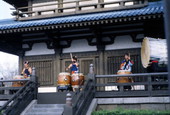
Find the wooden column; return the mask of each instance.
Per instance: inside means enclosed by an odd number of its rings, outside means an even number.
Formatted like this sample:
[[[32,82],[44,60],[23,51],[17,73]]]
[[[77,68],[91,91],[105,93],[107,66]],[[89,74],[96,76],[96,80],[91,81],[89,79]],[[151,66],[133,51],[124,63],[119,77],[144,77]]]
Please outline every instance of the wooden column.
[[[76,1],[76,11],[79,11],[81,9],[77,6],[79,6],[79,2],[81,1]]]
[[[104,70],[103,72],[104,68],[104,52],[102,51],[98,51],[99,53],[99,74],[104,74]]]
[[[99,74],[104,74],[104,54],[105,46],[102,42],[102,36],[100,30],[97,30],[96,34],[97,46],[97,50],[99,54]]]
[[[104,0],[98,0],[98,6],[96,7],[100,8],[104,8],[102,7],[104,6],[99,4],[104,2]]]
[[[104,74],[104,54],[105,46],[102,42],[102,34],[100,33],[102,33],[100,29],[100,27],[95,27],[99,29],[95,29],[94,32],[96,39],[97,45],[97,49],[99,56],[99,61],[98,70],[100,75]],[[105,79],[100,79],[95,82],[99,83],[103,83],[101,84],[105,83]],[[103,87],[101,87],[98,89],[97,90],[103,91],[106,89]]]
[[[94,36],[96,39],[96,43],[97,51],[99,55],[99,64],[97,70],[98,68],[99,74],[104,74],[104,55],[105,45],[102,41],[102,32],[100,28],[100,26],[95,26],[97,27],[91,28],[92,33],[93,31]]]
[[[19,65],[17,66],[19,66],[18,71],[19,75],[22,71],[23,67],[23,62],[24,62],[23,58],[25,54],[25,52],[23,51],[19,51],[18,54],[19,58],[18,62],[19,60]]]
[[[57,77],[61,71],[60,68],[61,68],[60,57],[61,52],[61,48],[56,48],[55,50],[55,54],[54,67],[54,81],[55,83],[53,84],[57,85],[57,81],[56,83],[57,80]]]
[[[33,3],[32,4],[32,0],[29,0],[28,3],[28,7],[31,7]],[[32,8],[28,8],[28,11],[32,11]],[[27,15],[32,16],[32,14],[29,14]]]
[[[167,45],[168,51],[167,49],[168,53],[168,74],[169,88],[169,96],[170,94],[170,57],[169,59],[170,55],[170,0],[164,0],[164,12],[165,20],[164,18],[165,24],[164,22],[165,26],[165,33],[167,41]]]
[[[59,4],[58,7],[59,8],[63,8],[63,4]],[[63,0],[58,0],[58,3],[63,3]],[[62,13],[64,11],[60,10],[59,13]]]

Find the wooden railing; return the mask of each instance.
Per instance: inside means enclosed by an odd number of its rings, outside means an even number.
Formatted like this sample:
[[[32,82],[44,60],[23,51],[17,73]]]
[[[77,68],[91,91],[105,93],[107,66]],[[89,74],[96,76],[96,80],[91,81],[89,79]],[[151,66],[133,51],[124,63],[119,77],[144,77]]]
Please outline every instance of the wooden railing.
[[[94,97],[94,84],[92,79],[88,79],[85,85],[80,93],[75,93],[75,95],[73,97],[73,115],[85,115],[89,107],[91,102]]]
[[[82,115],[86,114],[87,111],[89,106],[93,99],[94,98],[111,98],[116,97],[114,98],[121,97],[142,97],[161,96],[168,96],[170,95],[168,91],[169,90],[168,77],[168,72],[156,73],[141,73],[133,74],[119,75],[115,74],[111,75],[95,75],[94,72],[93,64],[90,64],[89,72],[88,77],[89,78],[86,82],[81,91],[79,90],[78,89],[69,101],[70,101],[68,104],[66,100],[66,105],[64,109],[64,115]],[[125,77],[132,81],[128,83],[119,83],[118,84],[117,79],[123,78],[121,77]]]
[[[10,99],[13,95],[12,91],[13,92],[15,92],[24,87],[14,87],[11,85],[3,85],[5,86],[1,85],[0,90],[1,91],[0,96],[0,100],[6,100]],[[14,79],[10,80],[0,80],[0,83],[3,84],[11,83],[12,81],[12,83],[15,82],[27,82],[31,79]]]
[[[146,96],[165,96],[169,95],[168,92],[168,73],[166,72],[164,73],[143,73],[120,75],[96,75],[95,78],[95,87],[96,85],[95,97],[124,97]],[[129,77],[129,79],[133,79],[133,82],[125,83],[118,83],[117,84],[116,79],[120,77]],[[126,86],[130,87],[129,89],[124,87],[128,87]]]
[[[34,5],[26,7],[21,7],[16,9],[16,12],[13,13],[13,15],[16,15],[16,19],[19,20],[25,20],[43,18],[47,18],[55,16],[71,15],[75,14],[84,13],[99,12],[103,11],[116,10],[126,9],[142,7],[146,6],[148,4],[148,0],[114,0],[110,2],[109,2],[102,0],[97,0],[97,2],[92,1],[94,0],[76,0],[74,1],[65,2],[61,2],[50,4],[50,3],[42,5]],[[89,3],[88,5],[88,2],[93,2],[95,3]],[[50,6],[51,8],[46,8]],[[51,12],[49,15],[48,12]],[[35,10],[35,8],[37,9],[39,10]],[[52,5],[53,7],[51,7]],[[44,13],[46,14],[43,14]]]
[[[19,89],[16,93],[12,95],[10,99],[0,108],[0,115],[19,115],[27,106],[33,99],[37,99],[37,91],[38,93],[37,86],[37,79],[35,75],[35,70],[33,67],[33,73],[31,77],[31,79],[27,79],[13,80],[1,80],[0,82],[25,82],[25,85],[22,87],[18,87],[17,89]],[[1,90],[14,90],[14,89],[16,90],[16,88],[12,87],[3,87],[5,88],[1,88]],[[3,95],[6,96],[8,95]],[[1,97],[0,99],[2,99]]]

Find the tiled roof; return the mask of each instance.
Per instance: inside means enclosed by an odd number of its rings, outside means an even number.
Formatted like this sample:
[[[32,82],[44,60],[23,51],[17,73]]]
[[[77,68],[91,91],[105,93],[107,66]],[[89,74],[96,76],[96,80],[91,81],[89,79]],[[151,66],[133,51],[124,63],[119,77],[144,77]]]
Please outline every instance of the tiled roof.
[[[42,26],[53,25],[69,23],[76,23],[88,21],[94,21],[110,19],[122,18],[138,16],[145,15],[159,14],[163,13],[163,6],[162,2],[152,2],[147,6],[142,8],[136,9],[113,11],[107,12],[95,13],[80,15],[75,15],[62,17],[58,17],[46,19],[35,20],[25,21],[16,21],[12,19],[2,20],[0,20],[0,30],[13,29],[22,28],[26,28],[36,26]]]

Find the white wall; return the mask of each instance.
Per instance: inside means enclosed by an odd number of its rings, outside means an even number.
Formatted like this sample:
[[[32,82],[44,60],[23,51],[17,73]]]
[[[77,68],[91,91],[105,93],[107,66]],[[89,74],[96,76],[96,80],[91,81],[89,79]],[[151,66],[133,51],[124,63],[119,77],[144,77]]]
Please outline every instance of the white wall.
[[[54,49],[48,49],[46,43],[35,43],[35,45],[34,43],[31,51],[27,51],[25,52],[25,56],[30,56],[39,55],[43,55],[54,54],[55,53]]]
[[[110,45],[106,45],[106,50],[110,50],[123,49],[137,48],[141,48],[141,43],[135,42],[134,43],[131,37],[132,36],[127,35],[123,36],[117,36],[115,39],[114,43]]]
[[[82,39],[80,40],[73,40],[71,44],[71,47],[69,48],[65,48],[63,49],[63,53],[78,52],[84,52],[93,51],[97,51],[97,50],[96,46],[89,46],[87,40],[86,39]]]
[[[137,48],[141,48],[141,43],[137,42],[133,42],[131,36],[127,35],[123,36],[118,36],[115,38],[115,42],[114,43],[110,45],[106,45],[105,50],[111,50],[124,49]],[[85,39],[82,39],[78,40],[73,40],[71,44],[71,47],[67,48],[63,48],[62,54],[63,53],[78,52],[82,52],[97,51],[97,47],[95,46],[89,46],[87,40]],[[53,54],[55,54],[55,53],[54,49],[48,49],[46,44],[44,43],[35,43],[33,46],[31,51],[27,51],[25,52],[25,56],[43,55]],[[27,46],[22,46],[25,47]]]

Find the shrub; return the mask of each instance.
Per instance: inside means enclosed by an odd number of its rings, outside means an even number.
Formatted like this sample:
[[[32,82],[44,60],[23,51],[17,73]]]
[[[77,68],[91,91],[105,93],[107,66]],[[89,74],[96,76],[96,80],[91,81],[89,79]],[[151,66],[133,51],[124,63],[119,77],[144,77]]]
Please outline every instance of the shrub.
[[[110,110],[112,111],[107,110],[95,111],[91,114],[93,115],[170,115],[170,111],[159,111],[145,110],[134,110],[120,109],[116,109],[114,110]]]

